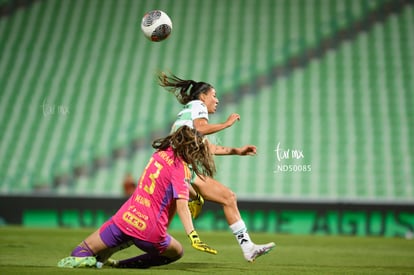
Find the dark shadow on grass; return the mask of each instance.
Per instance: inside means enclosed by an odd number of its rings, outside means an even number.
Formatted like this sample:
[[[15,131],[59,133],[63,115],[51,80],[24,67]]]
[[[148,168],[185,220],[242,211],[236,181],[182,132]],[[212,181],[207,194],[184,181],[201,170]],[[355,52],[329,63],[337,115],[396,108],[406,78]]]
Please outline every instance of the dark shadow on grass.
[[[231,271],[232,269],[234,272],[234,266],[232,266],[228,264],[216,263],[217,262],[212,263],[200,262],[179,262],[168,265],[156,267],[151,268],[151,269],[164,270],[177,270],[185,272],[209,273],[214,272],[214,270],[221,271],[227,270]]]

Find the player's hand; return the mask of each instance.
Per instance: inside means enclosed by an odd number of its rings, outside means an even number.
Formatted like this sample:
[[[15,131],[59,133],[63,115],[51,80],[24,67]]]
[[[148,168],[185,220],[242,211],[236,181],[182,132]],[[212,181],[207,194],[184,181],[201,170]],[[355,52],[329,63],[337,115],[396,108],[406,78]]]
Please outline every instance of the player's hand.
[[[212,254],[217,254],[217,250],[214,249],[209,246],[200,240],[200,239],[197,232],[194,229],[188,236],[190,239],[192,247],[203,252],[206,252]]]
[[[236,121],[240,120],[240,115],[236,113],[232,113],[227,119],[226,122],[228,126],[229,127],[233,125]]]
[[[257,151],[256,146],[252,145],[245,145],[245,146],[238,148],[238,155],[243,155],[241,156],[248,155],[252,155],[250,156],[256,155]]]

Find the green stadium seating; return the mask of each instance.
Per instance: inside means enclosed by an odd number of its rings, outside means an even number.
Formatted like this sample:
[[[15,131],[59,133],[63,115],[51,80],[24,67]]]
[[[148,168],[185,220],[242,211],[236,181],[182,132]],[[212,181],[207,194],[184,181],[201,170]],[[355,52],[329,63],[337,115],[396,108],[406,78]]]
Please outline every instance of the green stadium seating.
[[[230,112],[241,112],[242,122],[212,138],[224,144],[255,143],[260,150],[256,158],[240,158],[230,162],[218,156],[219,171],[218,178],[231,187],[242,198],[301,200],[410,200],[414,197],[413,176],[413,132],[413,40],[414,13],[412,5],[407,5],[401,13],[392,15],[384,22],[329,51],[320,59],[312,59],[305,67],[296,69],[266,86],[258,86],[256,91],[245,96],[237,89],[254,81],[308,49],[316,47],[326,38],[351,25],[388,1],[295,0],[159,1],[62,1],[45,0],[36,2],[0,19],[0,193],[5,194],[29,194],[41,192],[63,195],[85,195],[118,196],[122,194],[121,183],[127,171],[138,178],[151,152],[150,143],[152,138],[167,132],[180,107],[174,98],[156,84],[155,73],[159,70],[169,70],[184,78],[199,79],[213,83],[222,100],[219,113],[213,116],[211,121],[223,121]],[[161,7],[171,15],[174,25],[172,36],[166,42],[154,43],[145,40],[139,29],[140,17],[155,6]],[[303,150],[304,159],[277,162],[275,151],[278,142],[285,148]],[[274,172],[278,165],[311,165],[312,172]],[[139,140],[143,146],[136,151],[128,151],[132,142]],[[105,158],[110,163],[96,170],[96,163]],[[126,149],[128,157],[114,157],[118,151]]]

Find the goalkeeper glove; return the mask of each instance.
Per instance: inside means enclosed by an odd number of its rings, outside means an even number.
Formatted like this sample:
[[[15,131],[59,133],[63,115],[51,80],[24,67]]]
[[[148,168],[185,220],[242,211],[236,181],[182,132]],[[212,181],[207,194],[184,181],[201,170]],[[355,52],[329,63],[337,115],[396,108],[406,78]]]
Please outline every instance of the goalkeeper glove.
[[[213,254],[217,254],[217,250],[214,249],[209,246],[200,240],[200,239],[197,232],[194,229],[188,236],[190,239],[192,247],[198,250],[209,253]]]

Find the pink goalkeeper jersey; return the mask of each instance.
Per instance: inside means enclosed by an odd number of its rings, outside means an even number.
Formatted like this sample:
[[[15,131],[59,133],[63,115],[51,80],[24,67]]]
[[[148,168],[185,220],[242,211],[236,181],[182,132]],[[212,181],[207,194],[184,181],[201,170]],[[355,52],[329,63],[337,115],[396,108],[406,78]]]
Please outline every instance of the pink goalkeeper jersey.
[[[176,211],[176,206],[175,199],[189,199],[188,183],[190,179],[190,172],[186,164],[179,158],[175,158],[172,149],[169,148],[165,151],[159,151],[155,152],[146,167],[139,181],[136,189],[132,196],[127,200],[113,217],[114,223],[126,234],[150,242],[157,243],[164,240],[166,236],[168,226],[172,219]]]

